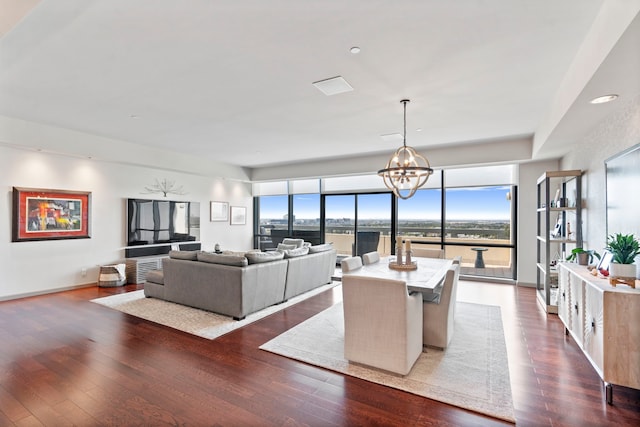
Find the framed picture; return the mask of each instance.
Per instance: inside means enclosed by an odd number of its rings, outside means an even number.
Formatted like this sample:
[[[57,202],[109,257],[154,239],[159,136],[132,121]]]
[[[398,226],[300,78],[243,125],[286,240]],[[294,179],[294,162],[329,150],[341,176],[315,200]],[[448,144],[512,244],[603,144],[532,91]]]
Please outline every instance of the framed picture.
[[[13,215],[12,224],[12,242],[86,238],[90,238],[89,226],[91,193],[87,192],[13,187],[12,196],[12,211]]]
[[[601,269],[608,270],[611,262],[613,258],[613,254],[607,250],[606,249],[603,253],[601,258],[599,262],[596,267],[597,271],[600,271]]]
[[[227,202],[219,202],[213,201],[210,203],[211,207],[210,221],[228,221],[229,205]]]
[[[242,207],[232,206],[231,209],[231,225],[245,225],[246,223],[246,207]]]

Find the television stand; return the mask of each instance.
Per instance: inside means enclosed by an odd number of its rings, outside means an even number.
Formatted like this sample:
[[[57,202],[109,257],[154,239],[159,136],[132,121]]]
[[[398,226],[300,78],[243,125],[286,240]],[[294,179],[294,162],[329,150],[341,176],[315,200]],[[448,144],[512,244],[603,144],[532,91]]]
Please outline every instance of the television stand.
[[[145,256],[133,258],[125,258],[125,272],[128,285],[129,284],[142,284],[146,282],[146,276],[149,271],[156,270],[162,270],[162,260],[170,256],[167,254],[159,254],[157,255]]]

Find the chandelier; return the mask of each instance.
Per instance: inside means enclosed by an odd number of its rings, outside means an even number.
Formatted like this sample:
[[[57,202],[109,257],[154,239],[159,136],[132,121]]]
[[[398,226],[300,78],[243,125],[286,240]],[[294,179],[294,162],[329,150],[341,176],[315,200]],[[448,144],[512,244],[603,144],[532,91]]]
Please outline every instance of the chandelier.
[[[402,199],[408,199],[414,195],[417,189],[424,185],[433,171],[427,159],[423,156],[416,152],[414,148],[406,145],[406,105],[411,101],[406,99],[400,101],[404,106],[404,123],[403,146],[398,148],[387,163],[385,168],[378,171],[378,175],[382,177],[386,186],[398,197]]]

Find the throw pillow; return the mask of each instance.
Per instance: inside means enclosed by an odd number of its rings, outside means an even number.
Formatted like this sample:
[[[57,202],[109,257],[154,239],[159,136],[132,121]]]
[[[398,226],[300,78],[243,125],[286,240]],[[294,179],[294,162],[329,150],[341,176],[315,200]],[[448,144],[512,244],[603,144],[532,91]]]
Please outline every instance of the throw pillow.
[[[208,253],[200,252],[197,257],[198,261],[215,264],[220,264],[234,266],[238,266],[243,267],[248,265],[248,261],[246,257],[242,256],[219,254],[212,253]]]
[[[255,264],[275,261],[278,260],[282,260],[284,257],[284,252],[274,251],[269,252],[252,252],[245,254],[249,264]]]
[[[308,247],[302,247],[300,248],[292,249],[284,251],[284,257],[287,258],[292,258],[301,256],[306,255],[310,252]]]
[[[316,245],[309,247],[309,252],[310,254],[328,251],[333,249],[333,247],[331,243],[326,243],[324,244]]]
[[[294,245],[289,244],[279,243],[277,247],[277,251],[284,251],[289,250],[296,249],[296,246]]]
[[[291,238],[284,238],[282,242],[284,244],[291,245],[295,245],[296,248],[299,248],[303,246],[304,242],[304,240],[303,239]]]
[[[191,260],[196,260],[197,258],[198,251],[177,251],[173,250],[169,252],[169,257],[174,259]]]

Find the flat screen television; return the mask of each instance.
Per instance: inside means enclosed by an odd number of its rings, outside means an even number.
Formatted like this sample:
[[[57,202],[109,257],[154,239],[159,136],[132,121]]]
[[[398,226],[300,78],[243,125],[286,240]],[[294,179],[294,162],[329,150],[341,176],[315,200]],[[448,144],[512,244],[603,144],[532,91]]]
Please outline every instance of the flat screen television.
[[[196,202],[128,198],[127,203],[127,228],[126,235],[128,247],[135,246],[169,244],[177,244],[183,242],[194,242],[200,240],[200,203]]]

